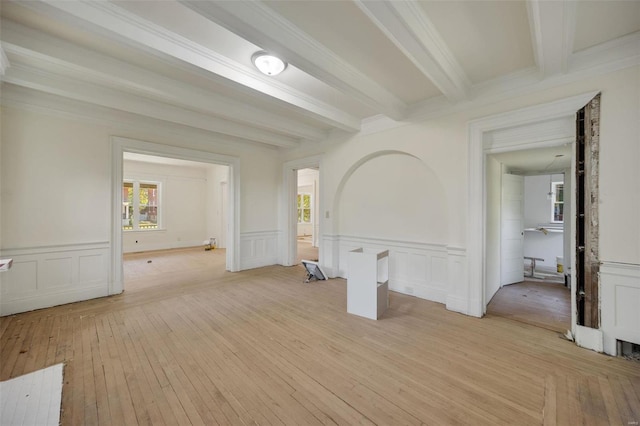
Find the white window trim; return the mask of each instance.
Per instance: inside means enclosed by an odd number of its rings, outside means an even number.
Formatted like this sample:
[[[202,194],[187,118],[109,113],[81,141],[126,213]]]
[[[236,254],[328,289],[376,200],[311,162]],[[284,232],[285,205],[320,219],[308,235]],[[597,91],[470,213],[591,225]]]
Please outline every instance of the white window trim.
[[[560,221],[558,221],[554,220],[554,207],[556,203],[556,199],[557,187],[562,184],[564,189],[564,182],[562,181],[554,181],[551,185],[551,190],[552,194],[550,206],[550,223],[564,223],[564,220]],[[561,203],[564,204],[564,201]]]
[[[133,216],[132,229],[122,229],[122,231],[127,233],[134,232],[152,232],[165,231],[162,225],[163,223],[162,219],[163,189],[163,182],[157,180],[145,179],[125,178],[123,181],[123,185],[126,183],[132,183],[134,195],[133,198]],[[135,195],[139,193],[140,184],[149,184],[156,185],[158,190],[157,201],[157,211],[156,228],[148,229],[139,229],[139,196]]]

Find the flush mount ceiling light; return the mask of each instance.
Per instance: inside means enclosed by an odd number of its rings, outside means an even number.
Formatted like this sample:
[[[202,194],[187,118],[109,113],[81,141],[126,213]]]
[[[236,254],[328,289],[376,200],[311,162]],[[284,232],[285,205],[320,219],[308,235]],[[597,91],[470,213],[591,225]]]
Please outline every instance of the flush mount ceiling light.
[[[265,51],[259,51],[252,55],[252,61],[258,70],[265,74],[270,76],[274,76],[279,74],[287,67],[287,63],[281,59],[274,55]]]

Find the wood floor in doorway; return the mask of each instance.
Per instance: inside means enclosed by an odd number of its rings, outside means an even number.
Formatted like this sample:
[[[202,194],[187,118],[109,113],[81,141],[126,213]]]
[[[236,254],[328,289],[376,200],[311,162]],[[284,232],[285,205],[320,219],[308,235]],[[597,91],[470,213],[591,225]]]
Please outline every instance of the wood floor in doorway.
[[[298,239],[297,244],[297,261],[299,262],[304,259],[309,260],[318,261],[318,247],[313,247],[310,239]]]
[[[342,278],[303,284],[304,268],[274,266],[235,273],[226,272],[208,263],[216,253],[203,252],[194,263],[166,260],[164,272],[148,275],[154,290],[127,291],[123,294],[0,318],[0,381],[61,362],[65,363],[61,424],[66,425],[185,425],[189,424],[224,425],[355,425],[449,425],[634,424],[640,420],[640,372],[639,363],[595,353],[562,339],[554,332],[494,315],[479,319],[448,311],[441,304],[391,292],[389,308],[378,322],[346,314],[346,282]]]
[[[563,334],[571,328],[571,309],[570,290],[562,284],[537,281],[523,281],[525,282],[504,286],[498,291],[487,307],[487,316],[497,316],[540,327]]]

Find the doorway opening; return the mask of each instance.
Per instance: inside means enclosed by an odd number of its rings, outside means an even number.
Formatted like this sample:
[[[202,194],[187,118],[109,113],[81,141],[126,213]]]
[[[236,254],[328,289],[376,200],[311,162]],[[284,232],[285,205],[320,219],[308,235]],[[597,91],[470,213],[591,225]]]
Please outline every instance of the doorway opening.
[[[570,259],[570,219],[563,220],[571,217],[571,191],[566,191],[571,185],[572,143],[543,148],[511,151],[487,155],[487,253],[493,255],[487,259],[487,279],[485,289],[488,314],[505,317],[562,333],[571,329],[571,295],[568,276],[565,272],[564,258]]]
[[[124,290],[124,272],[123,261],[125,253],[150,252],[158,254],[160,250],[179,251],[182,256],[189,250],[215,252],[221,271],[238,271],[239,249],[239,159],[235,157],[117,137],[112,137],[112,201],[111,274],[109,294],[118,294]],[[163,259],[161,268],[166,274],[181,268],[188,262],[173,259],[168,261],[170,256]],[[143,254],[145,266],[153,264],[153,259],[147,259]]]
[[[216,275],[216,271],[226,271],[226,242],[229,166],[134,153],[123,152],[122,235],[124,286],[127,290],[139,290],[159,286],[164,282],[179,284],[185,274],[191,270],[206,268],[209,275]]]
[[[297,213],[296,242],[296,260],[298,264],[303,260],[307,260],[318,261],[318,230],[319,212],[318,208],[319,174],[319,168],[306,168],[297,170],[297,188],[296,207]]]
[[[468,290],[461,289],[466,297],[466,306],[459,303],[452,297],[452,308],[477,317],[484,316],[488,302],[486,295],[488,278],[495,273],[496,259],[500,259],[497,243],[488,233],[487,209],[490,197],[486,183],[487,159],[489,155],[502,152],[557,146],[566,143],[573,143],[572,158],[576,160],[575,147],[580,144],[576,129],[579,125],[578,111],[586,107],[595,110],[599,103],[599,93],[593,92],[472,121],[469,126],[469,201],[467,262],[468,272]],[[585,327],[577,322],[577,293],[586,292],[581,297],[588,302],[592,313],[599,310],[599,300],[596,296],[597,274],[592,274],[582,287],[576,286],[576,275],[584,273],[576,267],[577,253],[586,251],[586,247],[576,245],[576,219],[577,215],[576,200],[572,200],[570,214],[565,211],[566,223],[571,223],[570,244],[570,261],[564,260],[564,266],[569,265],[573,271],[570,275],[571,301],[571,336],[578,345],[601,352],[603,344],[603,335],[597,324]],[[598,121],[588,120],[589,130],[584,133],[597,135]],[[597,197],[585,197],[595,203],[588,208],[596,213]],[[576,176],[577,160],[571,166],[571,176]],[[588,238],[597,243],[597,234]],[[587,126],[587,121],[582,125]]]
[[[299,265],[302,259],[322,262],[322,224],[323,210],[321,160],[320,156],[315,156],[286,162],[283,166],[283,192],[281,200],[280,218],[281,230],[280,259],[282,265],[287,266]]]

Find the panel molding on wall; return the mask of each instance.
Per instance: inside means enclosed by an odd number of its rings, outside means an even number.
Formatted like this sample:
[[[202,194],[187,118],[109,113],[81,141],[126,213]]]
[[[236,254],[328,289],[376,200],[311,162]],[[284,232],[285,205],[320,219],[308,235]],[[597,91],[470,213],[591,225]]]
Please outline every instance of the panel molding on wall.
[[[279,231],[257,231],[255,232],[244,232],[240,234],[240,269],[244,270],[273,265],[278,263],[278,245]]]
[[[600,269],[601,313],[601,329],[604,335],[604,351],[609,354],[616,355],[617,349],[616,340],[622,340],[640,345],[640,312],[638,308],[640,304],[640,265],[609,262],[603,262]]]
[[[108,295],[110,255],[110,246],[108,242],[92,243],[2,250],[1,257],[13,259],[13,265],[11,269],[2,273],[0,277],[0,312],[2,316]]]
[[[456,249],[452,250],[445,245],[395,240],[339,235],[341,236],[323,236],[325,247],[337,247],[337,265],[333,265],[333,272],[338,276],[346,278],[348,271],[348,255],[349,251],[359,248],[378,250],[389,250],[389,290],[418,297],[424,299],[449,305],[451,280],[463,280],[465,276],[464,269],[465,262],[463,249]]]

